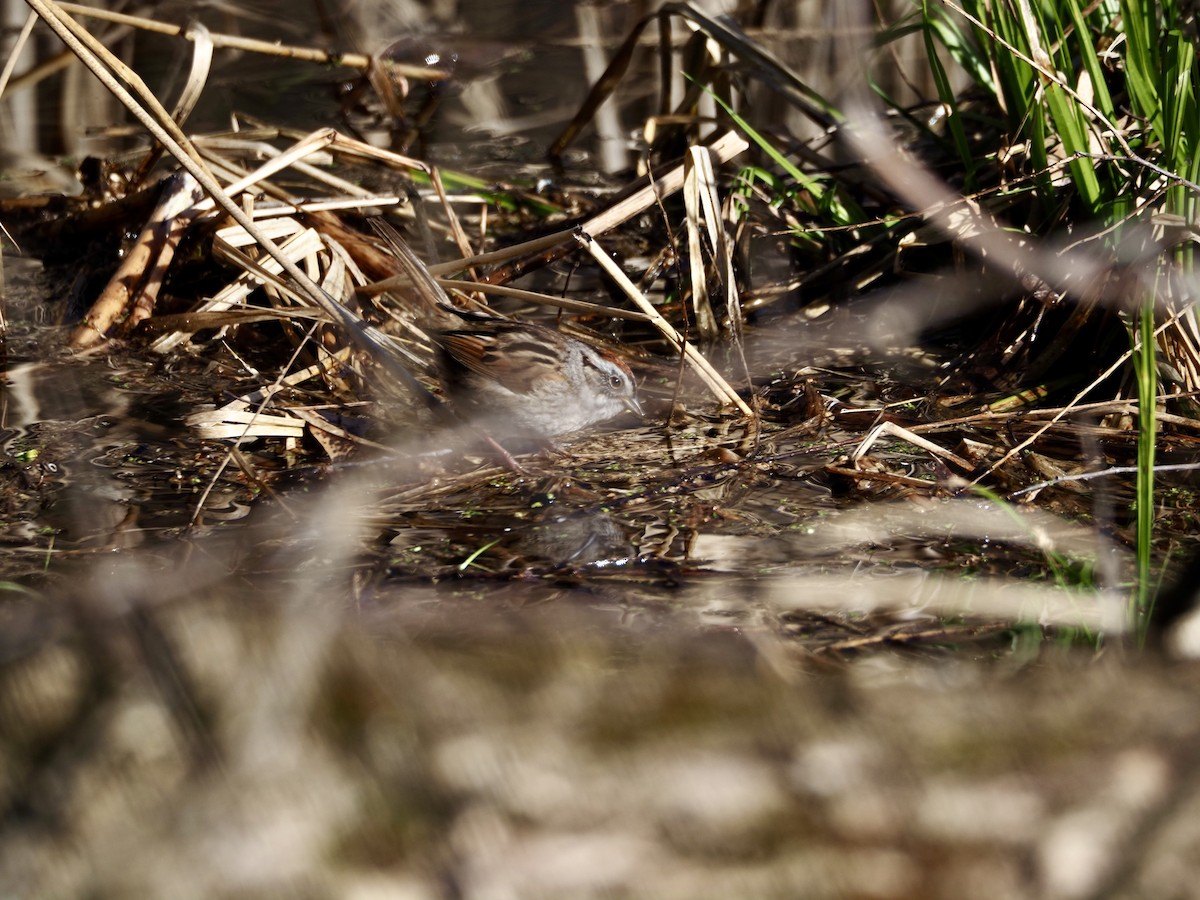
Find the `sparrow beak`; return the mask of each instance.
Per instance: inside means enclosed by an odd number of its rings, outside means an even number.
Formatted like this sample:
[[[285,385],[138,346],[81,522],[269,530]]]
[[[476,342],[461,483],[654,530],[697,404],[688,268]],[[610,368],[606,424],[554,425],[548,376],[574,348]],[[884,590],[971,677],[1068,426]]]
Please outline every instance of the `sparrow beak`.
[[[627,409],[641,418],[645,419],[645,414],[638,400],[635,396],[631,396],[624,399],[624,403]]]

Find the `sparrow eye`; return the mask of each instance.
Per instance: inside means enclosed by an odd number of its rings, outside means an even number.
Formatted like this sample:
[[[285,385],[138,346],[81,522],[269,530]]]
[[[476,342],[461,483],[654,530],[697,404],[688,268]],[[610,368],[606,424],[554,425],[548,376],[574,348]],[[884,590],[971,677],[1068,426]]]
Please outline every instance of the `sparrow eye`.
[[[609,383],[612,388],[617,389],[623,386],[623,379],[618,375],[614,374],[609,376]]]

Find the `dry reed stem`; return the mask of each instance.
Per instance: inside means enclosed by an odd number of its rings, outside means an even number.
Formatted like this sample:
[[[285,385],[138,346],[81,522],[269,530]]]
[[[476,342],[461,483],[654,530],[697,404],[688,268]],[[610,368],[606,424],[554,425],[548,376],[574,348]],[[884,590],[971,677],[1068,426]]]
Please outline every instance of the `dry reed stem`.
[[[237,50],[259,54],[367,71],[372,64],[372,56],[356,53],[336,53],[315,48],[291,46],[272,41],[265,41],[218,33],[209,33],[214,47]],[[65,2],[57,5],[65,11],[83,17],[97,19],[155,33],[194,40],[184,27],[151,19]],[[409,65],[387,60],[377,60],[397,75],[421,81],[443,81],[452,75],[446,69]]]
[[[181,126],[187,119],[202,95],[211,67],[214,47],[210,32],[201,24],[197,22],[191,24],[188,29],[188,37],[195,46],[188,78],[171,113],[171,118]]]
[[[439,278],[434,280],[445,289],[460,291],[465,293],[476,292],[506,297],[541,306],[548,306],[579,314],[601,316],[631,321],[646,322],[650,319],[642,312],[622,309],[535,292],[513,288],[503,285],[495,285],[473,281]]]
[[[918,435],[910,430],[890,421],[883,421],[872,429],[850,456],[850,462],[857,464],[883,434],[887,434],[905,441],[953,464],[965,472],[971,472],[974,468],[973,464],[967,460]],[[924,486],[930,486],[928,482],[923,482]]]
[[[681,190],[686,177],[686,167],[683,161],[664,172],[649,178],[649,183],[632,194],[586,220],[581,226],[584,231],[593,236],[600,236],[648,209],[656,202]],[[737,132],[730,131],[723,135],[706,148],[718,162],[725,163],[749,149],[749,142]]]
[[[530,255],[567,244],[572,238],[574,230],[566,230],[490,252],[475,254],[452,262],[427,264],[426,268],[432,277],[438,277],[500,262],[506,262],[519,257]],[[363,286],[359,292],[366,296],[371,296],[410,286],[412,282],[407,274],[398,274]],[[479,288],[477,282],[469,282]]]
[[[12,73],[20,56],[24,50],[37,20],[37,15],[32,12],[27,17],[22,29],[8,47],[8,57],[0,74],[0,97],[2,97],[8,87]]]
[[[211,176],[191,142],[163,107],[141,78],[63,11],[62,7],[53,0],[27,0],[28,4],[97,78],[135,117],[139,119],[164,146],[174,145],[174,154],[183,166],[185,160],[200,171],[191,173],[203,185]],[[118,78],[130,87],[137,99],[119,82]]]

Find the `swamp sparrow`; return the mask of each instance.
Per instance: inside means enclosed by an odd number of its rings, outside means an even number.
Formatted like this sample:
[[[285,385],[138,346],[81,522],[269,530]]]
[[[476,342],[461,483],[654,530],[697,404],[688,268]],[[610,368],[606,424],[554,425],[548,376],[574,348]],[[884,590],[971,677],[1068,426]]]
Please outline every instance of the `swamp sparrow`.
[[[431,322],[440,325],[461,320],[466,326],[432,331],[440,352],[440,368],[452,400],[463,411],[479,415],[482,424],[498,438],[547,438],[567,434],[610,419],[626,410],[643,415],[635,393],[634,379],[627,365],[616,356],[546,327],[466,311],[455,307],[427,269],[392,226],[380,219],[370,220],[375,231],[394,252],[398,269],[409,279],[416,294],[425,305]]]
[[[528,436],[551,437],[566,434],[609,419],[626,410],[642,415],[631,372],[625,363],[612,354],[542,326],[458,312],[470,326],[436,333],[449,392],[457,404],[479,415],[486,427],[502,436]]]

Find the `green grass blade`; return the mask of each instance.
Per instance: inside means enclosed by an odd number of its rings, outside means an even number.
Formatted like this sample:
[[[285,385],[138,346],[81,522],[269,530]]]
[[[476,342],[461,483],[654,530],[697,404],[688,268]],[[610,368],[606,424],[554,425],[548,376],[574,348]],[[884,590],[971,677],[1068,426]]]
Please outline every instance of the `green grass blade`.
[[[1153,302],[1143,304],[1139,322],[1139,351],[1134,354],[1134,361],[1138,391],[1138,429],[1136,492],[1136,564],[1137,574],[1130,619],[1140,644],[1144,642],[1152,610],[1153,598],[1151,579],[1151,560],[1153,543],[1155,510],[1154,491],[1154,467],[1156,447],[1156,417],[1157,387],[1155,322]]]
[[[940,99],[948,111],[947,124],[960,161],[965,171],[965,188],[969,191],[974,190],[977,164],[964,130],[958,104],[948,75],[938,55],[934,39],[934,31],[928,27],[923,34],[928,64]],[[923,2],[922,7],[924,20],[931,21],[927,2]]]

